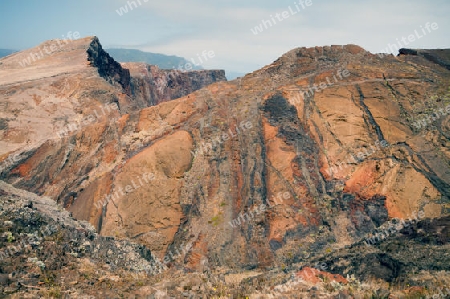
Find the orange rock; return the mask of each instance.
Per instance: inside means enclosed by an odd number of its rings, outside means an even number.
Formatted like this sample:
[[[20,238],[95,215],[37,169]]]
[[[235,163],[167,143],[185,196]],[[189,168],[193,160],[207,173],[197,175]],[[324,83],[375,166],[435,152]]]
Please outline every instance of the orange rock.
[[[322,282],[329,282],[333,281],[344,284],[347,284],[348,282],[345,278],[338,274],[333,274],[313,268],[309,267],[304,267],[302,270],[296,273],[296,276],[306,281],[314,284]]]
[[[273,267],[285,262],[289,253],[296,258],[299,242],[314,244],[322,230],[343,245],[357,241],[361,224],[378,225],[386,216],[406,218],[423,208],[427,217],[440,217],[443,210],[441,200],[450,179],[446,166],[450,157],[446,143],[447,119],[443,118],[418,131],[412,122],[425,117],[427,109],[442,108],[442,101],[430,100],[430,95],[444,96],[450,83],[450,74],[422,57],[397,58],[392,56],[381,59],[354,45],[293,49],[269,65],[232,82],[218,82],[201,89],[216,74],[221,76],[222,72],[172,73],[174,88],[167,87],[167,71],[143,64],[118,64],[106,56],[97,39],[91,37],[75,41],[60,52],[35,62],[30,70],[19,65],[34,49],[17,53],[2,59],[0,66],[0,88],[2,109],[0,155],[4,160],[11,153],[21,153],[21,161],[1,171],[2,180],[33,192],[50,196],[70,209],[77,218],[90,221],[104,235],[131,239],[147,246],[159,257],[164,257],[171,245],[192,241],[201,233],[201,240],[188,261],[194,269],[202,262],[212,258],[218,266],[242,267],[247,266]],[[119,103],[119,109],[113,109],[60,138],[56,135],[61,127],[77,124],[112,102]],[[319,91],[305,95],[313,83],[321,83],[345,66],[352,75]],[[348,158],[384,137],[391,145],[357,161]],[[265,211],[233,228],[228,223],[240,215],[266,203]],[[290,197],[279,203],[272,199],[280,192],[288,192]],[[106,201],[106,208],[95,207],[108,196],[116,194],[113,201]],[[154,179],[141,184],[143,173],[154,173]],[[251,122],[252,128],[235,132],[242,122]],[[328,274],[311,271],[311,278]],[[202,78],[202,84],[188,85]],[[199,149],[206,144],[210,145],[202,153]],[[208,224],[213,216],[216,225]]]

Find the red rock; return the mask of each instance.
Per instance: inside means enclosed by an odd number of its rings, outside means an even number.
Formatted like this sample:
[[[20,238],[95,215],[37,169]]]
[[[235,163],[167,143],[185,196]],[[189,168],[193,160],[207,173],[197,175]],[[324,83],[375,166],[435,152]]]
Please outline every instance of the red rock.
[[[304,267],[302,270],[296,273],[296,276],[304,280],[305,281],[316,284],[317,283],[324,282],[332,282],[332,281],[344,284],[347,284],[348,282],[345,278],[338,274],[332,274],[328,272],[309,267]]]

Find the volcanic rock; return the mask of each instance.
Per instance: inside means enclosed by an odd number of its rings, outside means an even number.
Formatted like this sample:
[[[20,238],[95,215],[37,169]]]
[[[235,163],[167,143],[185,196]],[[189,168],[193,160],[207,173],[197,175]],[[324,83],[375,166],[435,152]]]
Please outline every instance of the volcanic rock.
[[[404,50],[400,56],[379,57],[355,45],[298,48],[288,52],[270,65],[234,81],[213,83],[195,91],[204,82],[222,81],[222,72],[198,73],[173,73],[140,64],[117,64],[102,53],[95,38],[73,41],[70,49],[38,61],[29,73],[20,69],[17,62],[29,53],[23,52],[1,59],[0,72],[2,102],[7,108],[2,117],[2,147],[4,163],[1,179],[16,187],[53,198],[79,219],[89,221],[101,235],[139,242],[161,259],[167,258],[172,266],[195,272],[269,270],[271,274],[255,275],[255,286],[260,279],[274,279],[297,264],[308,267],[310,262],[324,260],[334,263],[329,272],[335,275],[356,274],[361,280],[380,279],[391,282],[409,279],[422,270],[438,275],[429,265],[409,256],[400,257],[387,247],[402,231],[390,231],[388,239],[362,253],[362,241],[391,220],[414,218],[420,211],[424,221],[447,219],[450,196],[449,141],[450,131],[450,71],[446,66],[449,49],[433,58]],[[54,126],[73,123],[90,115],[95,115],[91,121],[63,134],[61,138],[54,137]],[[447,243],[437,240],[445,235],[445,230],[433,239],[438,244],[419,250],[443,258],[448,251]],[[425,225],[401,241],[409,251],[419,236],[425,238],[436,225]],[[44,59],[68,62],[52,67],[43,63]],[[102,105],[117,105],[98,117]],[[91,46],[100,58],[88,59]],[[187,251],[174,251],[190,243]],[[243,280],[240,285],[247,286],[250,279]],[[142,180],[145,174],[153,179]],[[450,270],[442,266],[437,271]]]

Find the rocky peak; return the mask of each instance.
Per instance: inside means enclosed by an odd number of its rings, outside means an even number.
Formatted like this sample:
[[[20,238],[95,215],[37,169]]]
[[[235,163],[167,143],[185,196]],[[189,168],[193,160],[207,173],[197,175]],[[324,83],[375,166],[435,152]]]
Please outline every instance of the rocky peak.
[[[87,59],[94,67],[98,68],[99,75],[104,78],[111,83],[118,82],[125,90],[129,92],[130,84],[130,74],[129,70],[125,69],[117,62],[105,51],[103,49],[97,37],[93,37],[91,42],[89,43],[89,47],[86,51],[88,55]]]
[[[217,81],[226,80],[223,71],[202,71],[194,73],[162,70],[148,65],[142,65],[143,69],[153,69],[152,74],[145,78],[133,71],[136,78],[131,77],[129,70],[114,60],[102,47],[96,36],[72,40],[49,40],[33,48],[12,54],[0,60],[0,94],[2,98],[1,106],[3,111],[0,121],[4,134],[0,144],[0,157],[17,156],[41,145],[48,140],[58,140],[60,131],[78,132],[77,128],[83,127],[83,119],[89,117],[84,123],[88,124],[93,123],[98,124],[107,119],[114,119],[129,112],[183,96],[202,87]],[[137,69],[132,64],[128,66],[133,69]],[[119,109],[111,109],[112,105]]]

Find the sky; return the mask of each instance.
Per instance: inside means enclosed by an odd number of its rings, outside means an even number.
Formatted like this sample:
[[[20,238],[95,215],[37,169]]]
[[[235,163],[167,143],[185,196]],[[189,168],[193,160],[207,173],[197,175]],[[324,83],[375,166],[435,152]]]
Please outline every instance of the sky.
[[[59,0],[0,0],[0,48],[20,50],[36,46],[46,40],[66,37],[69,32],[78,32],[81,37],[97,35],[104,48],[118,47],[139,49],[144,51],[181,56],[199,63],[203,53],[213,51],[215,55],[203,55],[201,66],[206,69],[224,69],[228,72],[249,73],[271,63],[283,54],[295,48],[331,45],[356,44],[373,53],[390,52],[397,54],[394,44],[407,48],[450,48],[450,0],[275,0],[216,0],[212,1],[190,0],[79,0],[75,1]],[[127,7],[128,13],[120,8]],[[261,30],[255,32],[257,25]]]

